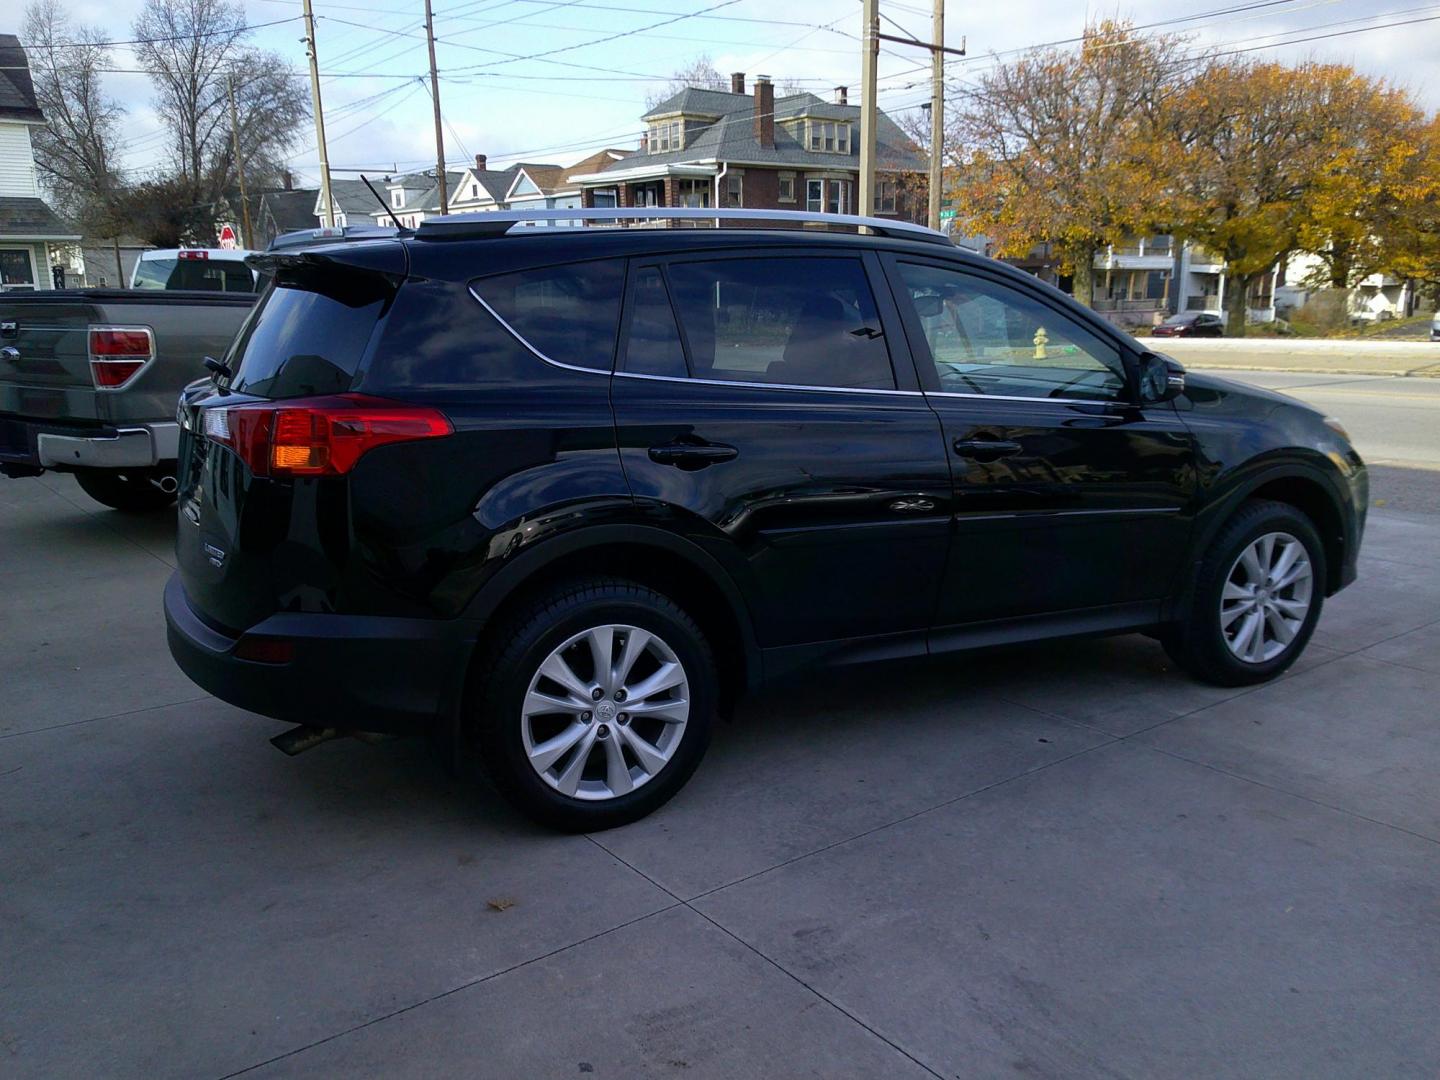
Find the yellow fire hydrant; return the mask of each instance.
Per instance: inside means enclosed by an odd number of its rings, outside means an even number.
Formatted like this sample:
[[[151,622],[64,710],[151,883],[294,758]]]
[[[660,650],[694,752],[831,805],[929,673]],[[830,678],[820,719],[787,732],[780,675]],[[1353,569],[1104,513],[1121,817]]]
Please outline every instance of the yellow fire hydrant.
[[[1033,338],[1034,351],[1033,358],[1039,360],[1047,359],[1048,334],[1042,325],[1036,332]]]

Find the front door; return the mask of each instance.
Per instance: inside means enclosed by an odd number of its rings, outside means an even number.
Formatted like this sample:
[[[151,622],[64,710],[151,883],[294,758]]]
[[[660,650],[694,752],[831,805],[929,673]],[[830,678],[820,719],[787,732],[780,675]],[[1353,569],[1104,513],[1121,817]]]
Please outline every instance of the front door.
[[[893,634],[898,652],[922,650],[947,549],[950,476],[939,421],[919,391],[894,307],[874,255],[762,250],[633,262],[612,398],[622,464],[637,501],[716,555],[746,592],[761,645],[772,648]]]
[[[1142,609],[1172,592],[1189,543],[1189,501],[1195,482],[1191,438],[1171,404],[1137,406],[1121,340],[1071,314],[1039,287],[968,267],[898,257],[888,261],[928,398],[941,417],[954,474],[954,537],[936,623],[937,628],[993,620],[1095,609],[1103,625],[1104,610]]]

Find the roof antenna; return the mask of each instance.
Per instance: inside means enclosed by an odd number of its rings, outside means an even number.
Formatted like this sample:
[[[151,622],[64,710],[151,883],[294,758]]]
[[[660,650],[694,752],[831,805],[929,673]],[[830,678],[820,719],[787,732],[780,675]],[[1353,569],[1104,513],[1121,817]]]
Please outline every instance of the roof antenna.
[[[404,228],[398,218],[394,215],[393,210],[378,193],[378,192],[364,174],[360,174],[360,178],[375,197],[385,211],[389,214],[397,229],[403,230]]]

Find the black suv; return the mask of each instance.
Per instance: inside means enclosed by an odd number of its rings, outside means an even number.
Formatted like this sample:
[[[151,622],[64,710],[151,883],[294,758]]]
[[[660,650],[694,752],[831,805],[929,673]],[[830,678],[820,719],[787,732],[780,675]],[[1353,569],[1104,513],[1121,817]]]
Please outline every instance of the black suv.
[[[227,702],[308,726],[305,742],[338,732],[431,732],[457,761],[475,760],[526,813],[562,829],[599,829],[632,820],[665,803],[696,769],[715,719],[738,694],[794,670],[1080,634],[1150,631],[1196,677],[1230,685],[1263,681],[1288,668],[1311,637],[1324,598],[1354,580],[1367,498],[1366,469],[1338,424],[1290,398],[1185,372],[1045,284],[915,227],[879,224],[867,235],[803,228],[509,229],[506,214],[275,250],[253,260],[271,281],[211,383],[191,385],[180,404],[179,572],[165,590],[170,649],[189,677]]]

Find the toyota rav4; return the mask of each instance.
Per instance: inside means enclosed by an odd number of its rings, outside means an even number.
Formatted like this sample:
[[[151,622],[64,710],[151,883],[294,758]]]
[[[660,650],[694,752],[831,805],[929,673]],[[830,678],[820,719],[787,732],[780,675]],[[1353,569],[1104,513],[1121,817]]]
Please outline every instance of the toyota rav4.
[[[1148,632],[1194,677],[1231,686],[1272,679],[1294,662],[1312,635],[1325,598],[1354,580],[1367,500],[1366,471],[1340,424],[1287,397],[1182,370],[1049,286],[917,226],[850,218],[850,231],[773,227],[796,214],[741,212],[722,228],[513,228],[523,215],[487,214],[285,246],[251,260],[269,282],[212,381],[191,386],[180,403],[178,570],[164,594],[172,654],[198,685],[248,710],[302,724],[300,746],[337,732],[431,733],[457,762],[475,761],[522,810],[557,828],[591,831],[634,820],[665,803],[697,768],[717,717],[744,691],[797,670],[1081,634]],[[567,218],[644,216],[674,226],[706,211],[552,211]]]

